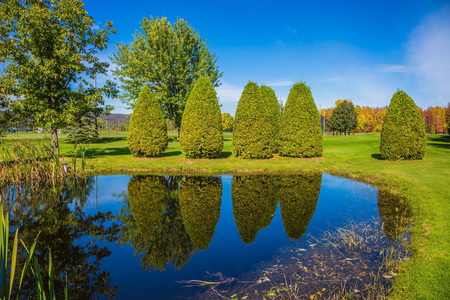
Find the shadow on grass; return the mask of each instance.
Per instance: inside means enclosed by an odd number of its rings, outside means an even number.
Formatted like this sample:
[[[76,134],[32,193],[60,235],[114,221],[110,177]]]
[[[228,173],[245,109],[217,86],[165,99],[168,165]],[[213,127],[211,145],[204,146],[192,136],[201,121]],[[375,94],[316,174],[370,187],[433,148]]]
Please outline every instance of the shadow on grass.
[[[432,147],[442,148],[446,149],[450,149],[450,143],[428,143],[427,145],[431,146]]]
[[[131,154],[131,153],[128,147],[114,147],[116,148],[108,149],[100,149],[102,150],[96,149],[87,149],[86,154],[87,158],[96,158],[108,156],[127,155]]]
[[[428,137],[427,138],[428,141],[437,142],[450,143],[450,136],[446,135],[444,135],[440,136]]]
[[[163,157],[178,156],[182,154],[182,152],[180,151],[172,151],[168,152],[164,152],[158,157]]]
[[[125,137],[103,137],[100,139],[92,142],[92,144],[104,144],[116,142],[121,141],[125,141],[128,139]]]
[[[378,160],[383,160],[382,156],[380,155],[382,154],[372,154],[371,157]]]
[[[221,152],[221,153],[218,157],[217,155],[217,159],[224,159],[230,157],[232,154],[232,152]]]

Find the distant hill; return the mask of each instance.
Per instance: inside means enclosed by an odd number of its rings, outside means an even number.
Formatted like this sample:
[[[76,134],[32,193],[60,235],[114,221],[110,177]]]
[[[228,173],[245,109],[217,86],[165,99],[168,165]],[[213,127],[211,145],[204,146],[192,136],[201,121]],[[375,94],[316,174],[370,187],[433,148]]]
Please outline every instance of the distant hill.
[[[128,123],[130,119],[130,115],[124,114],[111,114],[109,115],[102,115],[97,119],[103,119],[109,123],[111,122],[114,123],[120,122],[121,123]]]

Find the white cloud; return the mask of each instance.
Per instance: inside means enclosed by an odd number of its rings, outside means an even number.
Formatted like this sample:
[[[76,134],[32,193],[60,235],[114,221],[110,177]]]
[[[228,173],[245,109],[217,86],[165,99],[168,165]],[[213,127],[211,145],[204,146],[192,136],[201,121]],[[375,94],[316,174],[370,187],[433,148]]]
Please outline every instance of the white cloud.
[[[376,68],[378,72],[389,73],[406,73],[411,72],[411,68],[410,67],[406,65],[394,64],[381,64],[376,67]]]
[[[237,104],[241,96],[242,92],[244,88],[244,85],[240,86],[236,86],[232,84],[222,81],[222,84],[216,89],[217,95],[219,99],[219,104],[222,105],[221,109],[222,113],[229,113],[234,116]]]
[[[342,81],[345,79],[341,77],[333,77],[331,78],[327,78],[323,79],[315,80],[315,82],[329,82]]]
[[[427,16],[420,25],[413,30],[411,37],[407,45],[407,57],[408,63],[424,97],[427,97],[430,101],[429,105],[445,105],[450,99],[450,5],[446,5],[440,10]]]
[[[95,24],[92,26],[93,31],[94,30],[99,30],[100,29],[99,25]]]

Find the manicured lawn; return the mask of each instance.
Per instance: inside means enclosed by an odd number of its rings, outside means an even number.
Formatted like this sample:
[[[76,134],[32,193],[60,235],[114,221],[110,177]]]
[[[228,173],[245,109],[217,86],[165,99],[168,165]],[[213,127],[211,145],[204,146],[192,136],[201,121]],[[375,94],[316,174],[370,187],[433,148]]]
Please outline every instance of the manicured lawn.
[[[224,134],[224,150],[218,159],[187,159],[183,154],[180,144],[173,138],[165,154],[158,158],[133,158],[127,148],[126,133],[102,133],[103,138],[100,142],[90,145],[87,153],[90,158],[86,166],[96,173],[128,173],[132,172],[233,174],[242,173],[267,173],[292,172],[304,170],[318,170],[362,181],[399,192],[409,199],[414,213],[414,226],[412,234],[413,259],[402,266],[401,275],[396,278],[392,295],[395,299],[450,299],[450,195],[448,188],[450,181],[450,138],[445,136],[427,136],[427,154],[422,161],[399,161],[393,162],[381,160],[379,149],[379,134],[375,133],[345,136],[325,136],[324,141],[324,157],[313,159],[297,159],[276,156],[267,160],[244,160],[232,156],[231,134]],[[9,134],[4,140],[5,144],[10,139],[20,138],[27,139],[37,139],[43,136],[38,134]],[[64,136],[61,136],[61,155],[70,155],[74,146],[64,143]]]

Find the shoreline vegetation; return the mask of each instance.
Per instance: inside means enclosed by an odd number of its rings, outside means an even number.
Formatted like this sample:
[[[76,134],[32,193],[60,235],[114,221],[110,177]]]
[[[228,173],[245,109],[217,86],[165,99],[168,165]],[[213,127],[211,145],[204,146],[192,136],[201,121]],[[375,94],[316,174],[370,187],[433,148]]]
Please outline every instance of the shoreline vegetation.
[[[169,135],[170,141],[167,150],[158,158],[137,158],[132,156],[127,146],[127,133],[101,132],[101,140],[89,145],[86,152],[86,170],[88,175],[121,174],[185,174],[196,175],[282,173],[286,174],[307,171],[319,171],[367,183],[400,195],[408,199],[412,208],[414,224],[411,235],[412,260],[401,265],[399,274],[394,281],[391,297],[395,299],[439,299],[450,298],[450,259],[449,255],[450,243],[450,212],[448,186],[450,182],[450,137],[441,135],[427,135],[427,152],[423,160],[407,161],[382,161],[379,148],[380,142],[380,133],[374,133],[324,137],[324,152],[322,158],[293,158],[276,155],[269,159],[243,159],[235,157],[232,152],[232,133],[224,133],[224,147],[217,159],[187,159],[182,152],[181,146],[173,134]],[[7,134],[3,141],[2,147],[6,147],[14,140],[43,140],[44,134]],[[70,163],[73,156],[73,146],[65,142],[65,135],[60,135],[60,154],[65,162]]]

